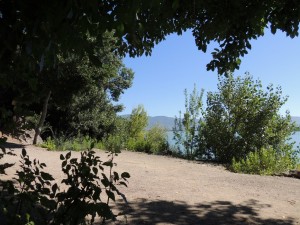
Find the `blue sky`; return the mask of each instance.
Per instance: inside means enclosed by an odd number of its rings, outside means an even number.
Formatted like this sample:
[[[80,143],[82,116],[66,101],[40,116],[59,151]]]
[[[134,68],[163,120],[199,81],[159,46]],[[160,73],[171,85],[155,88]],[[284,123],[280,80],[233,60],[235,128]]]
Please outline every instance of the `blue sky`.
[[[174,117],[179,111],[184,109],[184,96],[183,92],[186,87],[189,92],[191,92],[195,83],[199,91],[202,87],[206,91],[217,91],[217,72],[206,72],[206,65],[211,59],[210,51],[214,48],[213,43],[209,48],[207,53],[203,53],[197,49],[191,32],[186,32],[182,36],[172,35],[168,36],[166,40],[155,46],[151,56],[144,56],[137,58],[133,58],[125,57],[124,64],[135,72],[135,76],[132,87],[125,91],[120,100],[126,109],[121,114],[130,114],[132,110],[140,104],[143,104],[149,116],[167,116]],[[242,59],[242,63],[240,68],[234,75],[242,75],[248,71],[255,79],[259,78],[262,82],[264,87],[271,83],[282,87],[283,94],[289,96],[289,100],[280,112],[283,113],[288,109],[292,116],[300,116],[300,103],[299,99],[300,93],[300,38],[291,39],[278,31],[276,35],[272,35],[269,31],[265,31],[265,36],[251,42],[252,48],[246,56]],[[206,98],[204,95],[204,103]]]

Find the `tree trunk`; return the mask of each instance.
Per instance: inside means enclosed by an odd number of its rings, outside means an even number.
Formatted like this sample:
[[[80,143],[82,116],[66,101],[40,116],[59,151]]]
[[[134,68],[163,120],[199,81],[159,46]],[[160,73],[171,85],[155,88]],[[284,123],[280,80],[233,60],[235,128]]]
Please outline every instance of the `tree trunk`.
[[[41,134],[41,130],[45,120],[47,113],[48,103],[51,95],[51,91],[50,89],[46,97],[44,102],[43,107],[40,118],[38,124],[35,129],[35,133],[33,141],[33,144],[37,144],[37,139],[40,134]]]

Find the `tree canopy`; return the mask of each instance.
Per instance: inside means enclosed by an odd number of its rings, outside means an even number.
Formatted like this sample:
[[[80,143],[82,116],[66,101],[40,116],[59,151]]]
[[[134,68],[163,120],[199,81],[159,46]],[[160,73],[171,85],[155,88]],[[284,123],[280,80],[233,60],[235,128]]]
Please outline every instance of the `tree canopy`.
[[[300,4],[293,0],[282,1],[278,0],[268,1],[248,1],[244,0],[238,1],[232,0],[226,1],[184,0],[158,0],[138,1],[134,0],[110,1],[49,1],[43,2],[35,0],[25,1],[13,1],[5,0],[0,2],[0,27],[1,35],[0,40],[2,44],[0,48],[1,67],[9,67],[21,57],[23,62],[28,64],[28,67],[41,69],[45,66],[55,64],[57,53],[67,54],[74,51],[80,54],[89,53],[89,57],[97,62],[88,40],[89,36],[95,37],[97,42],[101,43],[103,33],[114,30],[119,46],[118,51],[122,54],[129,53],[132,57],[150,53],[155,44],[165,39],[167,35],[175,32],[179,34],[188,29],[192,30],[196,44],[200,50],[206,52],[208,44],[214,40],[220,46],[212,52],[212,59],[207,66],[208,71],[217,69],[219,74],[236,69],[240,63],[240,57],[247,53],[251,47],[250,40],[264,35],[264,29],[269,27],[273,33],[280,29],[292,38],[298,35],[300,16]]]
[[[155,44],[162,41],[171,33],[181,34],[188,29],[192,30],[197,47],[205,53],[209,44],[214,41],[218,45],[211,53],[213,58],[207,65],[208,70],[217,70],[220,75],[239,68],[240,58],[246,54],[251,47],[250,40],[264,35],[265,28],[270,28],[273,34],[279,29],[292,39],[298,35],[300,16],[300,4],[293,0],[281,1],[277,0],[269,1],[239,1],[231,0],[227,1],[181,0],[158,0],[138,1],[134,0],[86,1],[39,1],[35,0],[23,1],[16,1],[2,0],[0,4],[0,81],[1,117],[11,116],[12,107],[16,114],[20,101],[24,105],[31,103],[33,98],[36,102],[41,85],[38,81],[40,77],[59,66],[59,57],[66,58],[74,54],[79,58],[87,57],[96,66],[101,66],[103,62],[94,50],[94,46],[105,46],[104,33],[113,31],[115,49],[111,49],[122,57],[126,54],[132,56],[149,55]],[[14,96],[8,96],[2,90],[9,89],[9,93],[20,93],[17,103]],[[3,109],[3,101],[7,107]]]

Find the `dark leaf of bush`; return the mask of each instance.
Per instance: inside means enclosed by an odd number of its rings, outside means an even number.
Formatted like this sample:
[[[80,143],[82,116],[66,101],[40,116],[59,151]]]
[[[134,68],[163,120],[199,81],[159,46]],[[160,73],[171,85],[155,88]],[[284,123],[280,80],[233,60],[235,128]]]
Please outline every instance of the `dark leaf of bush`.
[[[92,150],[88,152],[91,154],[92,155],[96,154],[95,153],[95,151]],[[92,143],[91,146],[93,145],[94,147],[94,143]],[[92,146],[91,149],[93,148]]]
[[[25,149],[23,147],[22,152],[22,156],[25,157],[26,155],[27,154]]]
[[[67,165],[67,161],[63,161],[62,164],[62,168],[66,166]]]
[[[46,197],[45,196],[41,196],[40,201],[43,206],[50,210],[56,209],[56,201],[54,200],[50,200]]]
[[[41,177],[37,176],[39,177],[37,177],[39,181],[43,186],[45,182],[44,181]]]
[[[114,171],[113,173],[114,175],[114,181],[117,182],[115,181],[119,180],[119,174],[118,173]]]
[[[111,211],[109,206],[105,203],[99,202],[101,203],[97,203],[97,212],[100,217],[108,219],[112,219],[113,217],[113,215]]]
[[[77,158],[72,158],[70,161],[71,164],[76,164],[77,162]]]
[[[52,187],[52,191],[55,196],[57,189],[58,191],[58,186],[56,182]]]
[[[106,193],[108,197],[114,201],[115,201],[115,197],[114,193],[108,190],[106,190]]]
[[[36,183],[36,189],[34,190],[39,191],[40,191],[42,187],[43,186],[39,183]]]
[[[105,162],[101,165],[110,166],[108,167],[113,167],[113,165],[112,160],[110,160]]]
[[[118,184],[128,187],[126,183],[127,182],[122,181]]]
[[[38,168],[37,167],[34,173],[35,175],[39,175],[39,173],[40,173]]]
[[[59,202],[61,202],[65,201],[66,197],[66,194],[64,193],[59,193],[56,195],[58,203]]]
[[[54,179],[51,174],[43,172],[41,172],[41,177],[45,180],[47,181],[52,180],[50,181],[54,180]]]
[[[71,151],[67,153],[65,157],[67,158],[65,159],[69,159],[71,156]]]
[[[60,160],[64,160],[65,158],[63,154],[60,155]]]
[[[47,166],[46,165],[45,163],[41,163],[40,166],[42,169]]]
[[[101,179],[102,184],[106,187],[107,187],[111,184],[110,183],[108,179],[104,173],[102,173],[103,179]]]
[[[99,174],[98,173],[98,169],[96,167],[92,167],[94,168],[92,169],[95,175]]]
[[[101,198],[100,197],[101,189],[100,188],[96,188],[94,191],[93,196],[92,197],[94,201],[96,201]]]
[[[5,164],[1,164],[0,167],[0,174],[6,174],[5,171],[6,169],[13,166],[14,165],[16,164],[14,163],[3,163]]]
[[[50,193],[50,189],[48,188],[44,188],[41,190],[41,194],[45,195],[49,195]]]
[[[122,178],[126,180],[126,178],[130,178],[130,174],[127,172],[123,172],[121,175]]]

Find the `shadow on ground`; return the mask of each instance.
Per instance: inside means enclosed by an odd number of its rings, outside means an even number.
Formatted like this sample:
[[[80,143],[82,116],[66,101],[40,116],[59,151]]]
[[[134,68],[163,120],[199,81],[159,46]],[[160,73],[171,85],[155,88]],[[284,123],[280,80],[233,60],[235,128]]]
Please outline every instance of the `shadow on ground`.
[[[268,225],[291,225],[297,223],[293,218],[280,219],[264,219],[260,218],[259,213],[260,209],[272,207],[269,205],[262,204],[255,200],[249,200],[237,205],[227,201],[220,201],[208,202],[196,205],[191,207],[184,202],[173,202],[156,200],[151,202],[145,199],[139,199],[135,202],[129,203],[130,204],[122,209],[127,215],[128,220],[128,224],[148,224],[150,225],[159,224],[200,225],[239,225],[243,224]]]
[[[3,146],[4,148],[13,149],[17,149],[21,148],[21,149],[25,147],[25,145],[11,142],[8,141],[6,142],[0,146]]]

